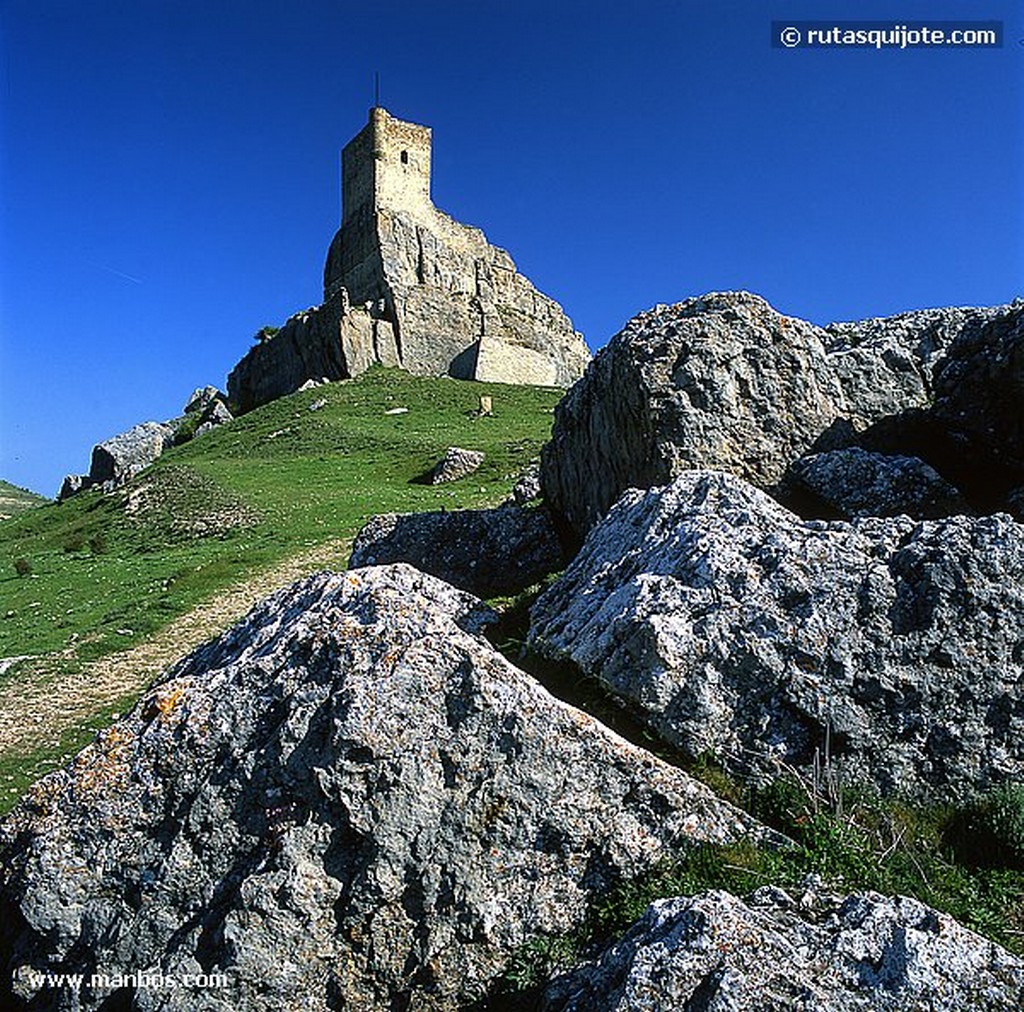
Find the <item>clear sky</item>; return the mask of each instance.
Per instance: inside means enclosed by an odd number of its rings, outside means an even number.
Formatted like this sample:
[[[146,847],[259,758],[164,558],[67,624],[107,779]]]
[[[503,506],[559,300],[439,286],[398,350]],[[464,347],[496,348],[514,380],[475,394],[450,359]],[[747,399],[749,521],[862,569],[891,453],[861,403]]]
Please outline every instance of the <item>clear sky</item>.
[[[91,445],[141,421],[175,416],[195,386],[223,383],[256,331],[320,301],[323,261],[340,215],[339,150],[366,121],[375,69],[382,77],[382,102],[393,114],[434,128],[434,203],[508,249],[533,283],[561,302],[595,350],[645,307],[715,290],[743,288],[762,294],[781,311],[823,323],[937,305],[1000,303],[1024,293],[1024,7],[1019,1],[705,0],[474,0],[415,2],[327,0],[0,0],[0,477],[53,495],[66,472],[87,470]],[[992,19],[1005,21],[1004,48],[894,51],[789,50],[770,47],[770,23],[797,18]]]

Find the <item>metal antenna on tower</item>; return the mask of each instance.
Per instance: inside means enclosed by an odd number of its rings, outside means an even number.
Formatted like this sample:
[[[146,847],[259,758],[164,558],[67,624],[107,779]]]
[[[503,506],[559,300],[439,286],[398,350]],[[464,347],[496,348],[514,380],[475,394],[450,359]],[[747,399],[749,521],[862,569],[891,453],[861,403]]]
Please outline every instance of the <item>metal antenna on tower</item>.
[[[375,71],[374,74],[374,106],[375,108],[380,106],[380,93],[379,72]]]

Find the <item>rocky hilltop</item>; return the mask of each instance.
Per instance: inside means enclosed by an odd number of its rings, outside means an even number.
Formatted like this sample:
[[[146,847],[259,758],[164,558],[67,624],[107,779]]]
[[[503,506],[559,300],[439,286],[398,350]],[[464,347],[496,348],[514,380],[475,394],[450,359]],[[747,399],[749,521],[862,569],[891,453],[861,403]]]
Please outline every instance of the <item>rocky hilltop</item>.
[[[481,230],[461,224],[433,206],[430,196],[431,130],[426,127],[397,120],[380,107],[371,110],[369,123],[343,151],[343,220],[326,257],[323,304],[292,317],[278,333],[253,348],[228,376],[228,393],[241,412],[295,390],[305,381],[353,377],[373,364],[399,366],[413,373],[486,381],[568,387],[581,375],[591,355],[560,305],[538,291],[517,269],[508,252],[489,244]]]
[[[1024,907],[1024,494],[1024,302],[990,308],[934,310],[823,328],[781,314],[751,293],[714,293],[638,315],[595,359],[559,405],[539,476],[525,475],[512,499],[496,509],[376,516],[357,536],[348,573],[316,575],[270,597],[230,631],[183,660],[67,767],[38,781],[0,828],[0,1007],[68,1010],[496,1010],[907,1010],[1016,1009],[1024,1006],[1024,961],[951,917],[1016,946]],[[163,992],[108,977],[133,970],[191,982]],[[896,889],[879,891],[893,862],[911,870]],[[957,815],[943,830],[916,826],[937,810]],[[499,615],[472,593],[515,596]],[[557,696],[578,697],[626,735]],[[1009,897],[993,917],[987,887]]]

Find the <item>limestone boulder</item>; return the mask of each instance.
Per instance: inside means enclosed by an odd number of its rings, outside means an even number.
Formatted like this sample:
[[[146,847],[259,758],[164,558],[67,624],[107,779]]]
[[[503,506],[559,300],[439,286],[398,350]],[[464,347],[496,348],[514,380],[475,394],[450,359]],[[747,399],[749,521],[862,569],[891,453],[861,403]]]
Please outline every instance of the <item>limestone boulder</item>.
[[[71,474],[64,477],[60,490],[57,496],[57,501],[63,501],[77,494],[90,486],[89,475]]]
[[[546,510],[504,506],[497,509],[446,511],[407,514],[389,514],[372,518],[356,536],[349,568],[404,562],[483,598],[517,594],[563,565],[559,542]]]
[[[457,447],[448,447],[444,455],[431,471],[428,479],[430,484],[443,484],[459,480],[477,471],[482,465],[485,459],[485,454],[481,451],[474,450]]]
[[[874,785],[882,792],[961,802],[992,785],[1024,775],[1024,530],[1007,515],[916,521],[906,517],[806,522],[739,478],[719,472],[690,471],[663,488],[628,491],[590,535],[570,567],[532,606],[529,643],[547,657],[569,659],[598,680],[658,736],[694,758],[709,753],[738,775],[763,783],[779,775],[783,764],[809,771],[817,758],[846,781]]]
[[[214,400],[204,409],[200,417],[200,422],[194,436],[199,437],[233,420],[233,415],[225,403],[220,400]]]
[[[539,462],[534,462],[527,466],[518,476],[512,490],[508,503],[512,505],[523,506],[535,502],[541,498],[542,494]]]
[[[840,897],[813,885],[796,895],[764,886],[744,901],[722,890],[657,901],[619,941],[594,960],[551,982],[542,1012],[657,1012],[686,1009],[731,1012],[805,1010],[809,1012],[959,1012],[970,1009],[1009,1012],[1024,1007],[1024,961],[960,925],[947,915],[905,896],[886,897],[869,891]]]
[[[226,396],[215,387],[208,385],[201,388],[197,388],[189,398],[183,410],[186,415],[198,412],[205,412],[213,403],[226,400]]]
[[[545,446],[542,459],[542,482],[546,501],[566,527],[570,540],[580,540],[626,488],[663,484],[689,468],[726,469],[765,489],[778,486],[791,462],[804,454],[841,413],[844,393],[827,362],[822,331],[810,323],[778,314],[763,298],[742,291],[710,294],[639,314],[598,353],[585,375],[557,406],[551,441]]]
[[[346,379],[365,371],[372,364],[399,365],[395,334],[392,325],[364,306],[349,306],[347,291],[341,290],[320,305],[295,314],[271,337],[253,346],[228,376],[228,399],[234,411],[241,414],[277,398],[307,387],[307,383]]]
[[[972,509],[958,490],[938,474],[933,468],[917,457],[874,453],[855,447],[808,455],[795,462],[790,472],[795,484],[817,497],[823,504],[843,518],[906,515],[917,518],[935,518],[957,514],[971,513]]]
[[[143,423],[99,444],[93,449],[89,477],[92,484],[110,483],[120,485],[157,460],[162,453],[173,445],[174,429],[172,425],[150,421]]]
[[[843,390],[846,408],[844,417],[855,431],[862,431],[881,419],[909,410],[925,408],[932,402],[935,391],[933,373],[954,341],[978,334],[990,320],[1002,314],[1007,306],[992,307],[952,307],[913,311],[888,317],[830,324],[824,330],[824,342],[829,361]]]
[[[401,564],[311,577],[267,599],[231,630],[192,654],[69,765],[39,781],[0,826],[0,945],[14,976],[0,979],[0,1003],[82,1012],[125,1006],[168,1012],[416,1009],[450,1012],[475,1002],[523,944],[542,934],[568,932],[582,925],[589,903],[621,878],[644,873],[693,841],[771,840],[769,833],[682,772],[612,734],[598,722],[554,698],[477,635],[490,616],[477,599]],[[169,990],[82,986],[47,991],[37,973],[121,973],[126,970],[175,976],[218,975],[219,987],[182,986]]]
[[[761,298],[741,291],[711,294],[640,314],[597,355],[591,368],[558,407],[551,441],[544,450],[542,476],[545,495],[571,546],[578,544],[624,489],[662,484],[689,468],[725,469],[789,502],[794,502],[784,472],[801,456],[850,447],[899,456],[917,456],[950,480],[982,513],[1005,507],[1006,483],[984,459],[1003,430],[1012,446],[1020,382],[1011,347],[1022,306],[932,309],[821,327],[779,314]]]
[[[995,458],[1013,474],[1024,478],[1024,300],[1020,300],[991,319],[983,326],[960,334],[936,369],[934,415],[949,429],[967,438],[967,454],[978,451]]]

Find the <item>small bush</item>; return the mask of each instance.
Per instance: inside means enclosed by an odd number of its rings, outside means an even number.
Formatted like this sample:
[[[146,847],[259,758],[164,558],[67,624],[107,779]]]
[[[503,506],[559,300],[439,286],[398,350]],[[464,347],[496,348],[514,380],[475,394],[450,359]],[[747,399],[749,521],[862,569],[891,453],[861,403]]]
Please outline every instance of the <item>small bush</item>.
[[[176,446],[184,444],[194,438],[196,431],[200,425],[203,412],[199,411],[195,411],[185,417],[177,427],[174,432],[173,441]]]
[[[1005,784],[991,793],[981,809],[980,818],[982,827],[991,837],[993,844],[1004,855],[1008,862],[1018,866],[1024,866],[1024,784]]]
[[[22,557],[15,560],[13,564],[16,572],[19,577],[24,577],[30,575],[33,568],[31,562],[26,558]]]
[[[101,555],[108,553],[108,545],[106,536],[101,532],[90,537],[88,544],[93,555]]]
[[[279,332],[280,328],[278,327],[268,325],[261,328],[254,336],[253,340],[258,343],[262,343],[271,339]]]
[[[74,533],[67,538],[62,546],[65,553],[75,553],[81,551],[85,546],[86,542],[84,536],[79,533]]]

